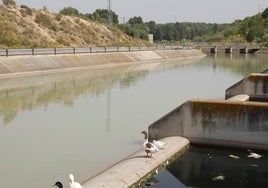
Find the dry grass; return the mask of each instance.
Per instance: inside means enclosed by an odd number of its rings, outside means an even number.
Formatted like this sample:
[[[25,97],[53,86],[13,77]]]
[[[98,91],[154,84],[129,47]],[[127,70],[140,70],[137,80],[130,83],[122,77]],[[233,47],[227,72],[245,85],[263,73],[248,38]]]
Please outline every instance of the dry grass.
[[[21,48],[44,47],[78,47],[101,46],[128,46],[147,45],[148,43],[139,39],[132,38],[116,28],[103,24],[91,21],[80,19],[82,18],[61,15],[45,11],[15,7],[7,7],[0,4],[0,48]]]

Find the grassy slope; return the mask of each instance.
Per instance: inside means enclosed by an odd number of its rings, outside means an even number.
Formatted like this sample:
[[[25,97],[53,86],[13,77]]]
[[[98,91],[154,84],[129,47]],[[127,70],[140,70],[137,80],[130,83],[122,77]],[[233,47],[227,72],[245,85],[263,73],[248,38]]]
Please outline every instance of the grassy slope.
[[[7,7],[0,4],[0,48],[21,48],[44,47],[78,47],[101,46],[131,46],[146,45],[148,42],[132,38],[114,27],[109,27],[108,25],[83,19],[76,17],[66,16],[53,13],[46,11],[36,10],[28,8],[12,7]]]

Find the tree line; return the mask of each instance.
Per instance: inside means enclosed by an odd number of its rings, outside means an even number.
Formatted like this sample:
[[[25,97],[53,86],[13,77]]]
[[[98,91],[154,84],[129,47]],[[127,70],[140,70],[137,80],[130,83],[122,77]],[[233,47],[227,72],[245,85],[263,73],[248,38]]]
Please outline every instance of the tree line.
[[[154,42],[177,41],[209,42],[228,42],[232,43],[251,42],[264,43],[268,42],[268,7],[264,11],[257,14],[253,16],[247,17],[242,20],[237,20],[232,23],[221,24],[213,23],[203,23],[181,22],[172,23],[158,24],[154,21],[144,22],[140,16],[135,16],[131,18],[125,23],[119,23],[118,16],[115,12],[111,11],[113,26],[116,27],[124,32],[128,35],[146,40],[148,40],[148,34],[153,34]],[[75,8],[68,7],[61,10],[60,13],[65,14],[80,16],[86,19],[90,19],[96,21],[106,23],[108,22],[109,13],[107,9],[98,9],[91,14],[83,14],[79,13]]]

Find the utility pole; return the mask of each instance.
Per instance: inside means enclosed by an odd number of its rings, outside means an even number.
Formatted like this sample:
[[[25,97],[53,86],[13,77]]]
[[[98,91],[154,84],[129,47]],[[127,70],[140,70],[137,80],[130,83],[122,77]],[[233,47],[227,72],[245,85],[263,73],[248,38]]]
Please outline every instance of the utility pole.
[[[112,18],[111,5],[111,0],[106,0],[109,2],[107,2],[108,16],[108,23],[110,27],[112,24]]]

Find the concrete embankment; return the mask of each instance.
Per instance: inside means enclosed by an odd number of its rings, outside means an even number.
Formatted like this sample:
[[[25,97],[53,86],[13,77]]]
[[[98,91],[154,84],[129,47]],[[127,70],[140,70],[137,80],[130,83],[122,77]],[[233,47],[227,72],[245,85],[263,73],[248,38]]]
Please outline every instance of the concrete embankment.
[[[268,74],[264,72],[265,73],[253,73],[248,76],[232,86],[226,89],[225,96],[226,100],[227,99],[236,95],[242,94],[246,94],[247,95],[250,97],[250,100],[263,101],[268,101],[268,87],[267,89],[268,83]]]
[[[256,54],[262,55],[263,54],[268,54],[268,47],[262,47],[261,49],[256,52]]]
[[[167,161],[185,152],[189,147],[189,141],[182,137],[174,136],[176,137],[167,137],[160,140],[166,143],[165,149],[153,154],[153,158],[149,158],[145,156],[145,151],[142,149],[133,154],[95,176],[86,181],[82,184],[83,188],[116,188],[139,187],[135,184],[137,184],[144,178],[152,172],[154,173],[156,169],[167,164]]]
[[[268,142],[267,138],[268,134],[266,131],[268,126],[268,103],[245,101],[219,100],[204,99],[192,99],[187,101],[164,116],[149,126],[149,139],[158,139],[170,136],[182,136],[190,140],[191,143],[221,146],[228,147],[251,148],[263,150],[268,150]]]
[[[0,58],[0,76],[3,77],[31,74],[39,74],[44,73],[57,72],[68,71],[76,69],[83,69],[88,68],[94,66],[121,65],[139,62],[153,61],[160,60],[178,58],[180,59],[183,58],[202,57],[206,55],[200,51],[201,50],[192,49],[190,50],[167,50],[145,51],[123,52],[97,53],[80,54],[62,55],[33,56],[20,56],[4,57]]]

